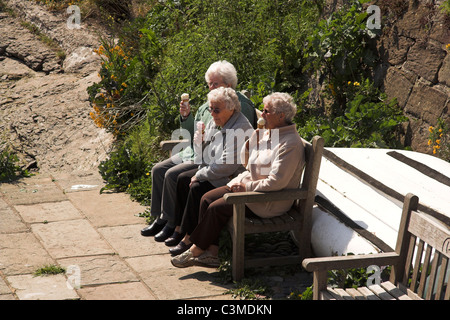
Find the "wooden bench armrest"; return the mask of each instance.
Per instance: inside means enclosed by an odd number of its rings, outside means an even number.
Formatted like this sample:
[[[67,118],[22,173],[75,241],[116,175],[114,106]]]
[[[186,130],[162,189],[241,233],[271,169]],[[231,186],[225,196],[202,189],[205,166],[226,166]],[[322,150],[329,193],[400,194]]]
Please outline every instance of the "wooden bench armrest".
[[[307,195],[307,191],[302,189],[286,189],[281,191],[265,192],[253,192],[255,191],[247,192],[226,193],[223,197],[226,203],[231,204],[239,204],[259,202],[267,202],[289,200],[306,199]]]
[[[169,151],[173,149],[177,144],[183,143],[188,144],[189,142],[189,140],[185,139],[183,140],[168,140],[162,141],[160,142],[160,146],[163,151]]]
[[[371,265],[384,266],[396,264],[399,260],[399,255],[395,252],[386,252],[388,253],[366,254],[362,255],[342,256],[326,257],[312,258],[308,258],[303,260],[302,265],[308,272],[325,271],[335,270],[367,267]]]

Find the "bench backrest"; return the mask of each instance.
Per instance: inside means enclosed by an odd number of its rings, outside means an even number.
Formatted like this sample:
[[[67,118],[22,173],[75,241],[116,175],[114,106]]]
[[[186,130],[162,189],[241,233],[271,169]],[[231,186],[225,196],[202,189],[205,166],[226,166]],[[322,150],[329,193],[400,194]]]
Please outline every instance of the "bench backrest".
[[[440,300],[444,299],[446,300],[450,299],[450,286],[448,285],[450,270],[450,266],[448,262],[450,255],[450,227],[442,222],[424,213],[417,211],[418,201],[418,197],[408,193],[404,201],[409,203],[410,208],[404,207],[397,240],[396,251],[400,256],[401,263],[394,266],[391,272],[391,277],[390,281],[404,287],[410,296],[428,300],[433,299]]]
[[[301,249],[301,255],[303,258],[311,256],[311,250],[310,245],[303,246],[302,243],[310,244],[312,225],[312,209],[314,205],[316,190],[320,169],[324,146],[324,139],[319,136],[315,136],[310,143],[304,140],[303,141],[305,153],[305,164],[302,175],[301,184],[301,189],[307,192],[307,197],[294,201],[293,208],[300,214],[302,229],[298,235],[294,235],[295,241]]]

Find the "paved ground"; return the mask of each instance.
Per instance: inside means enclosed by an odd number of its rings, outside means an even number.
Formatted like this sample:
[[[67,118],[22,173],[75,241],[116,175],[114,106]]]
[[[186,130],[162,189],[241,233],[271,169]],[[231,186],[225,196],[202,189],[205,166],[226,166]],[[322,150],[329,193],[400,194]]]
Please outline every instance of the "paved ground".
[[[181,269],[171,266],[169,250],[164,244],[141,236],[140,231],[145,225],[145,220],[137,215],[146,209],[130,199],[128,194],[120,193],[98,193],[103,184],[98,172],[84,175],[52,174],[41,174],[9,184],[0,184],[0,300],[75,299],[97,300],[142,299],[162,300],[185,299],[232,299],[232,295],[223,295],[233,284],[223,285],[217,277],[217,270],[199,267]],[[67,269],[65,274],[46,276],[33,276],[34,271],[46,265],[59,265]],[[310,282],[309,274],[299,273],[300,282]],[[280,288],[286,279],[273,277]],[[290,280],[299,284],[297,276]]]

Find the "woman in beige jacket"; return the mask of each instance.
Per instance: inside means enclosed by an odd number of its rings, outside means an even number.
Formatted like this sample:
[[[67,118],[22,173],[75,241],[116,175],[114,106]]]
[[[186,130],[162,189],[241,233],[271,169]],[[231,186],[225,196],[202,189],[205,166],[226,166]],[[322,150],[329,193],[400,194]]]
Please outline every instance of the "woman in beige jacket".
[[[257,191],[277,191],[288,188],[295,188],[299,186],[303,167],[305,162],[303,143],[292,120],[296,113],[296,107],[291,96],[285,93],[273,93],[263,99],[264,108],[262,116],[265,121],[265,129],[256,130],[249,140],[244,146],[241,153],[241,158],[247,170],[229,182],[226,186],[215,189],[205,194],[201,200],[198,225],[189,237],[189,241],[193,243],[190,249],[179,255],[172,258],[171,263],[177,267],[185,267],[196,265],[215,267],[219,266],[218,251],[218,243],[220,232],[232,216],[233,212],[232,205],[226,204],[223,199],[223,195],[230,192]],[[294,201],[276,201],[278,202],[255,203],[246,205],[246,215],[255,215],[266,218],[280,215],[287,211],[292,205]]]

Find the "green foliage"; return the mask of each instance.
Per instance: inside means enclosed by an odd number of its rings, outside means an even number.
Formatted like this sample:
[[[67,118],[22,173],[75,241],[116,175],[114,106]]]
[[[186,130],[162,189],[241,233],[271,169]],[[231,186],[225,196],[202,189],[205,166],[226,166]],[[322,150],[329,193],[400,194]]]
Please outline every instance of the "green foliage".
[[[32,175],[29,171],[21,168],[18,164],[19,160],[18,156],[7,146],[2,143],[0,145],[0,182],[10,182],[15,180],[21,176],[27,177]]]
[[[445,0],[445,2],[444,0],[440,6],[441,11],[445,14],[449,16],[450,16],[450,0]]]
[[[38,269],[34,272],[34,276],[40,276],[53,275],[62,274],[66,272],[67,271],[63,268],[59,266],[55,265],[47,265]]]
[[[348,82],[346,86],[345,94],[347,102],[342,115],[334,117],[304,117],[304,121],[299,128],[300,135],[310,140],[315,135],[320,135],[324,138],[326,146],[335,147],[360,147],[393,148],[398,147],[395,134],[400,124],[406,120],[398,106],[396,100],[390,101],[386,101],[386,95],[373,86],[372,81],[366,80],[361,83],[357,82]]]
[[[148,203],[151,191],[151,172],[152,164],[158,162],[161,156],[158,149],[155,150],[156,138],[151,136],[148,123],[145,123],[133,129],[124,140],[116,144],[116,148],[110,154],[108,159],[101,162],[99,166],[99,171],[103,179],[107,182],[106,186],[101,189],[101,193],[106,190],[125,191],[130,190],[130,194],[137,200]]]
[[[350,0],[349,6],[335,12],[327,19],[321,20],[308,38],[306,47],[304,51],[304,55],[307,62],[303,70],[311,74],[315,73],[320,75],[321,81],[325,82],[326,88],[326,93],[331,96],[332,102],[329,113],[340,115],[345,108],[347,103],[346,91],[348,81],[352,82],[359,81],[370,76],[370,73],[377,60],[374,51],[370,46],[371,40],[374,35],[371,31],[366,28],[366,23],[367,13],[362,10],[362,3],[366,1],[356,0]]]

